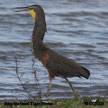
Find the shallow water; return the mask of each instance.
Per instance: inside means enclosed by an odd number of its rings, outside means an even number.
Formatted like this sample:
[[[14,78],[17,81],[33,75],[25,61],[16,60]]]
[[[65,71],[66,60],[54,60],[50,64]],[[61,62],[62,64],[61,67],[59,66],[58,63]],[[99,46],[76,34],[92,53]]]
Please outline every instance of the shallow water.
[[[75,60],[83,66],[87,68],[91,71],[91,76],[89,80],[82,78],[69,78],[69,80],[73,82],[73,85],[82,97],[87,96],[100,96],[104,97],[104,96],[108,97],[108,0],[64,0],[60,1],[56,0],[36,0],[32,0],[28,1],[24,0],[0,0],[0,100],[11,99],[27,99],[27,93],[23,90],[21,85],[16,75],[15,61],[15,57],[17,57],[18,61],[19,70],[19,74],[24,74],[21,79],[25,86],[30,92],[33,96],[38,96],[38,88],[35,82],[32,66],[33,63],[32,60],[34,58],[31,51],[30,44],[33,26],[34,21],[29,14],[25,12],[19,13],[15,12],[12,8],[31,5],[33,4],[37,4],[41,5],[44,9],[46,14],[47,27],[47,31],[44,40],[46,46],[65,56]],[[59,78],[55,78],[53,82],[51,91],[48,98],[54,99],[59,98],[70,98],[73,96],[72,92],[70,88],[64,79]],[[47,89],[49,82],[48,77],[48,73],[41,63],[35,59],[35,67],[37,74],[38,79],[41,86],[43,96]],[[47,98],[44,95],[43,98]]]

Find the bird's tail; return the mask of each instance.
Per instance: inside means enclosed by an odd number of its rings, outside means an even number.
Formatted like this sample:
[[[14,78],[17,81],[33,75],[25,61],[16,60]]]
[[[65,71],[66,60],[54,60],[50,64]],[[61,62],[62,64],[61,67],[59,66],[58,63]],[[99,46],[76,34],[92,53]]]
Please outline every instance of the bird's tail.
[[[87,69],[83,67],[81,67],[84,71],[85,72],[81,73],[81,76],[85,77],[84,78],[88,79],[90,75],[90,71]]]

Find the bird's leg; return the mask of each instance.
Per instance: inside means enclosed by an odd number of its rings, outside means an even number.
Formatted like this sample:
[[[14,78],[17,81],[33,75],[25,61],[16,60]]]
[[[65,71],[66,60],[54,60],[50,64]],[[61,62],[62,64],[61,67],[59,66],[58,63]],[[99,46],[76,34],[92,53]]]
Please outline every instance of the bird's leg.
[[[80,96],[79,95],[74,89],[71,82],[65,77],[64,79],[67,81],[72,90],[74,94],[77,99],[80,99]]]
[[[51,88],[52,83],[52,79],[50,79],[49,87],[48,88],[46,92],[46,94],[47,96]]]

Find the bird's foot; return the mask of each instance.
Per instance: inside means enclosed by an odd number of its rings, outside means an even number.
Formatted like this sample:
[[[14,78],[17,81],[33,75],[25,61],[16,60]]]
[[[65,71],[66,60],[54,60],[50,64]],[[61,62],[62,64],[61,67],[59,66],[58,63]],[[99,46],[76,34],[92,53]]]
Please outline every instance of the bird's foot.
[[[78,100],[80,100],[80,96],[75,90],[74,92],[75,98]]]

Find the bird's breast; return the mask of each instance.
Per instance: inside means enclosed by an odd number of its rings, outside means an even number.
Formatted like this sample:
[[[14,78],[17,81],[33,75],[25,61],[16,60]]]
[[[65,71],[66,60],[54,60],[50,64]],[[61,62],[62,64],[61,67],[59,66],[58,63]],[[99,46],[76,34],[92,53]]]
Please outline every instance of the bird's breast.
[[[45,54],[42,58],[42,62],[45,67],[46,67],[46,63],[47,63],[49,59],[49,55],[47,54]]]

